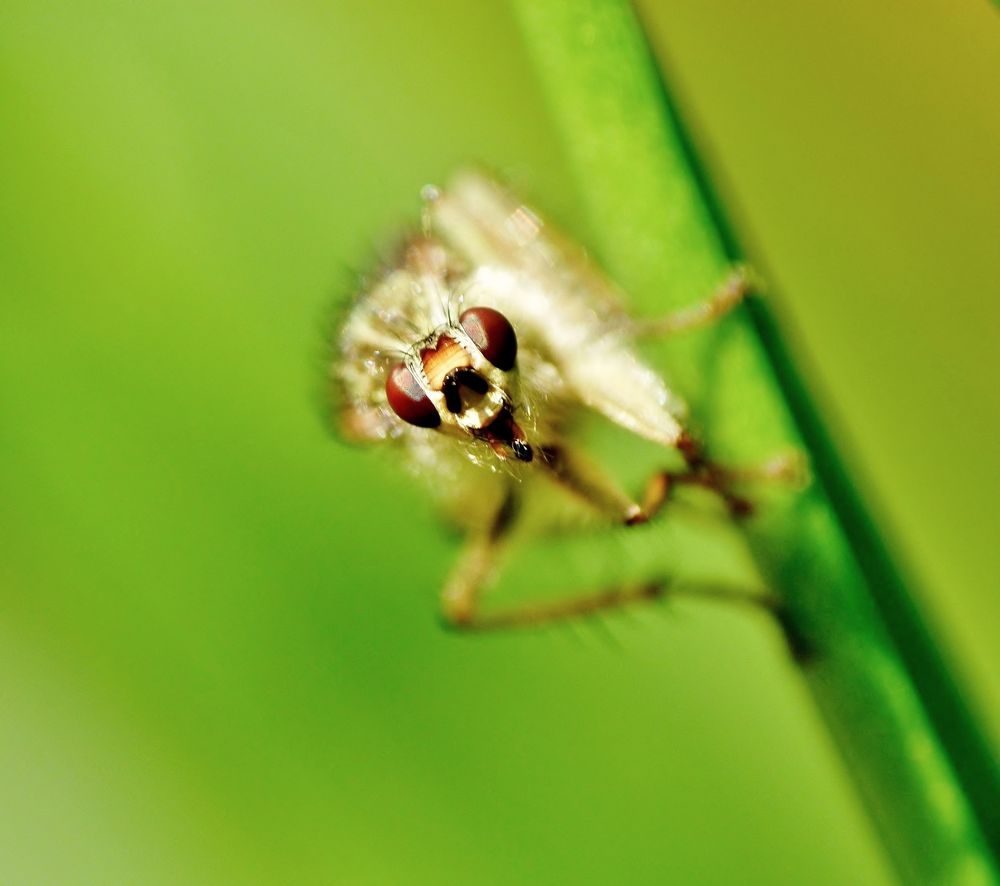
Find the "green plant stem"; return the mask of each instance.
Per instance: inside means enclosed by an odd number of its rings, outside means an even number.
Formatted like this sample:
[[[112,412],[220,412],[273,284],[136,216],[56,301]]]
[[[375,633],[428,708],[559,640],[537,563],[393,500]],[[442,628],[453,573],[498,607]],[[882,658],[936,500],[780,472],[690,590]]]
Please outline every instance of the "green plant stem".
[[[912,675],[921,673],[921,661],[907,666],[874,601],[886,599],[884,584],[903,588],[823,438],[809,449],[815,454],[816,482],[802,495],[768,510],[752,523],[746,538],[770,584],[785,600],[796,631],[813,653],[802,672],[878,830],[904,879],[920,883],[996,883],[996,864],[982,833],[990,812],[984,792],[975,806],[955,770],[987,774],[996,784],[991,763],[950,758]],[[592,225],[588,242],[597,248],[603,264],[639,305],[690,302],[723,277],[735,257],[668,103],[635,16],[623,0],[514,0]],[[799,390],[784,355],[765,348],[748,314],[721,334],[687,346],[684,355],[698,371],[685,380],[714,451],[743,460],[802,444],[802,429],[813,444],[820,429],[815,420],[802,425],[785,394]],[[981,753],[983,746],[929,643],[914,646],[913,659],[922,657],[924,676],[936,674],[935,692],[951,694],[953,753]],[[887,607],[906,605],[899,593]]]

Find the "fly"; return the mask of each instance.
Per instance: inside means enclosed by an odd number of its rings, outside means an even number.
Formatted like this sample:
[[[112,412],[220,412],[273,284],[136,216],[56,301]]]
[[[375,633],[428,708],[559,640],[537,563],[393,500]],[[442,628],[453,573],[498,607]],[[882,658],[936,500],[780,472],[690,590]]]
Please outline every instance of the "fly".
[[[655,599],[667,590],[662,580],[592,592],[562,600],[487,611],[480,604],[481,592],[517,514],[517,503],[526,484],[549,481],[612,522],[634,527],[655,517],[676,484],[694,484],[716,491],[736,519],[749,515],[753,506],[735,488],[749,479],[800,480],[802,457],[792,454],[751,470],[727,469],[707,459],[700,444],[685,427],[686,404],[638,354],[635,345],[643,337],[672,335],[712,324],[740,304],[750,290],[747,273],[736,268],[706,300],[658,319],[636,321],[624,310],[614,287],[572,244],[492,180],[476,172],[464,172],[446,189],[424,188],[423,228],[405,242],[398,261],[356,297],[340,330],[332,376],[337,392],[339,426],[348,440],[391,445],[467,531],[465,546],[442,591],[443,617],[456,628],[481,629],[538,624]],[[577,412],[592,410],[628,431],[680,454],[681,469],[656,472],[636,500],[568,440],[566,429]]]

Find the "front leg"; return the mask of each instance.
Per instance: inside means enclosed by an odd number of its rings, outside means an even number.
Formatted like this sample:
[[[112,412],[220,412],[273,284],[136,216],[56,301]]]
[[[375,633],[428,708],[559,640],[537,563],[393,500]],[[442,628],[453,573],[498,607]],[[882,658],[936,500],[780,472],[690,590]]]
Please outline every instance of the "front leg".
[[[566,444],[561,443],[539,447],[539,462],[552,480],[595,510],[607,516],[610,521],[633,525],[644,522],[648,519],[640,505],[624,492],[604,470],[589,460],[581,452]]]

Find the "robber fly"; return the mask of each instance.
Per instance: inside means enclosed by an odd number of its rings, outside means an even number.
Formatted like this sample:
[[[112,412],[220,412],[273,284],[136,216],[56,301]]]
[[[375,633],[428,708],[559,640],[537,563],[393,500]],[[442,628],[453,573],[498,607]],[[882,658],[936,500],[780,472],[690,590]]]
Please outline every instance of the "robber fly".
[[[397,262],[357,296],[340,330],[332,372],[340,426],[347,439],[392,445],[468,531],[465,547],[442,592],[443,617],[455,627],[477,629],[535,624],[653,599],[665,590],[661,581],[498,611],[483,611],[479,595],[516,515],[519,492],[526,483],[552,481],[613,522],[631,526],[648,521],[662,507],[673,484],[686,482],[716,490],[736,517],[748,514],[751,504],[732,490],[733,483],[754,477],[781,477],[797,471],[794,459],[779,459],[754,471],[729,471],[709,461],[684,424],[685,404],[637,354],[634,342],[641,336],[674,334],[709,324],[738,305],[749,291],[747,274],[736,269],[707,300],[653,321],[634,321],[625,311],[613,286],[574,246],[492,180],[477,172],[464,172],[445,189],[424,188],[423,228],[405,242]],[[580,410],[593,410],[626,430],[680,453],[682,470],[657,472],[637,501],[566,440],[566,426]]]

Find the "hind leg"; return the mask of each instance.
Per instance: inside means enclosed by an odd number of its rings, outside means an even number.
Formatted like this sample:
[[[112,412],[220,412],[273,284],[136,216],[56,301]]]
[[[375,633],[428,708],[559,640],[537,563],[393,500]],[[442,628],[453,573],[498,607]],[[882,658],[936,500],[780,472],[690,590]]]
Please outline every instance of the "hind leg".
[[[780,602],[767,592],[709,585],[676,585],[666,578],[660,577],[577,593],[566,597],[491,609],[482,607],[482,593],[497,565],[503,543],[514,518],[515,502],[512,494],[498,510],[491,524],[485,529],[471,533],[442,591],[442,616],[448,626],[464,632],[477,632],[538,626],[584,617],[651,602],[670,596],[726,601],[742,604],[774,615],[780,624],[782,620]]]

